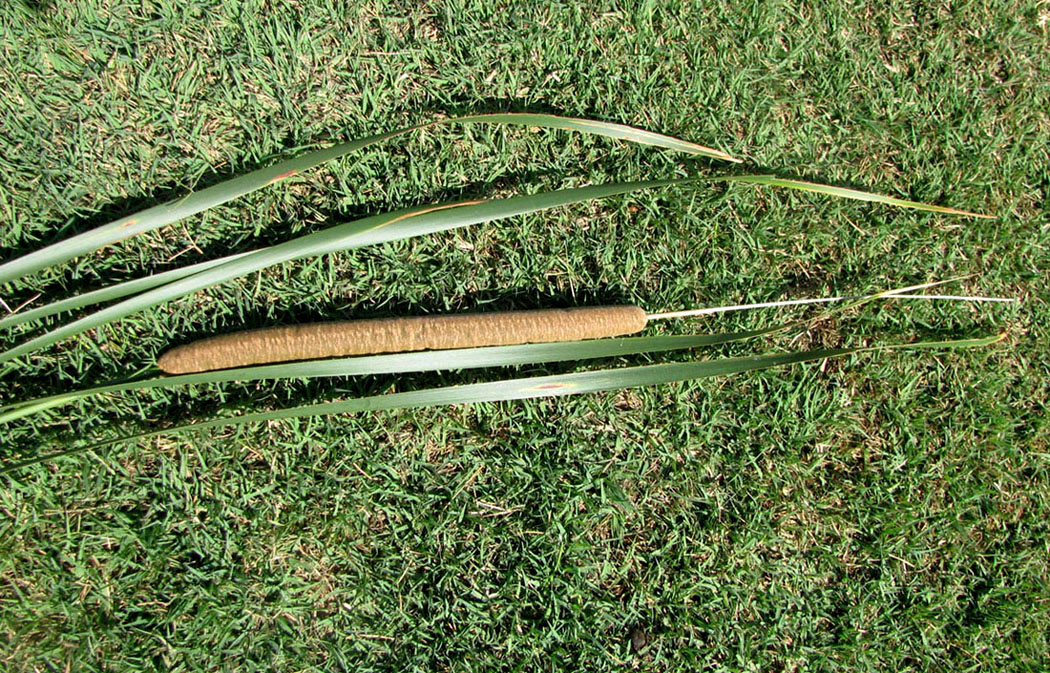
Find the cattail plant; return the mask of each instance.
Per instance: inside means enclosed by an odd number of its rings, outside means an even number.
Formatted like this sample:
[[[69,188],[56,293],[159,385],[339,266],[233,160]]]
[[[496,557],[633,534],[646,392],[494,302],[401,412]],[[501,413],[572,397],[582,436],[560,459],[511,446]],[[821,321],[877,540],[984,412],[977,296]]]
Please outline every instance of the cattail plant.
[[[651,313],[638,306],[613,306],[487,314],[406,317],[278,327],[216,336],[174,348],[158,358],[159,369],[174,376],[148,376],[29,400],[9,401],[0,410],[0,422],[10,422],[87,397],[188,384],[289,377],[331,376],[493,366],[657,352],[727,343],[799,326],[796,322],[770,330],[727,334],[615,338],[641,331],[651,321],[765,306],[835,302],[850,306],[875,299],[900,298],[936,282],[862,297],[832,297]],[[522,214],[647,190],[699,186],[718,182],[790,189],[944,214],[981,217],[985,215],[860,191],[766,175],[731,175],[604,184],[498,199],[435,204],[367,217],[254,251],[229,256],[118,284],[11,315],[0,321],[4,329],[107,302],[113,303],[0,352],[0,364],[24,357],[63,340],[204,289],[285,262],[494,221]],[[617,124],[539,114],[491,114],[439,120],[322,149],[231,179],[177,200],[118,219],[106,225],[0,265],[0,282],[13,282],[33,272],[175,222],[350,153],[435,124],[509,124],[573,130],[739,164],[726,152],[675,138]],[[218,419],[124,437],[120,440],[142,439],[161,433],[299,416],[580,393],[733,373],[904,345],[809,351],[626,368],[417,391]],[[109,446],[110,441],[77,446],[7,464],[1,471],[12,470],[50,457]],[[911,344],[916,347],[978,346],[995,342],[997,336],[977,339]]]

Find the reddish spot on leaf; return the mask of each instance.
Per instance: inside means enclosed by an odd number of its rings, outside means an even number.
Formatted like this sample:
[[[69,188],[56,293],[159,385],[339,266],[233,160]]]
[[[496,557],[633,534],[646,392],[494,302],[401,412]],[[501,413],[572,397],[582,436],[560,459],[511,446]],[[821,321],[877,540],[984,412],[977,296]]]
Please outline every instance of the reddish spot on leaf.
[[[572,384],[562,383],[550,383],[538,385],[533,387],[533,390],[549,390],[568,389],[573,387]]]
[[[271,183],[276,182],[290,177],[295,175],[299,171],[295,170],[290,170],[275,177],[269,182]]]
[[[133,225],[139,222],[139,220],[133,218],[127,220],[119,225],[119,228],[125,228]]]

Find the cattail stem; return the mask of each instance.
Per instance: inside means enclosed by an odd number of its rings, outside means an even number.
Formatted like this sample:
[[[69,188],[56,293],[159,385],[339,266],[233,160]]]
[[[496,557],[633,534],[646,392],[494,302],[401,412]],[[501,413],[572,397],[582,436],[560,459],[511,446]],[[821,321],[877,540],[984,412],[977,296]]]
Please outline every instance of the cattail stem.
[[[842,296],[836,297],[806,299],[733,305],[659,313],[647,314],[647,320],[661,320],[702,316],[734,311],[804,305],[863,299],[868,296]],[[885,299],[915,299],[969,301],[980,302],[1014,302],[1012,298],[974,296],[945,295],[904,294],[888,293],[879,297]]]
[[[399,352],[570,341],[619,336],[642,331],[649,321],[701,316],[733,311],[834,302],[852,299],[887,298],[943,299],[975,301],[1013,301],[1004,298],[905,294],[926,285],[900,289],[878,295],[819,298],[756,303],[648,314],[637,306],[614,306],[524,311],[484,314],[446,315],[330,322],[252,330],[208,338],[168,350],[158,361],[158,367],[170,374],[183,374],[254,365],[332,357]]]

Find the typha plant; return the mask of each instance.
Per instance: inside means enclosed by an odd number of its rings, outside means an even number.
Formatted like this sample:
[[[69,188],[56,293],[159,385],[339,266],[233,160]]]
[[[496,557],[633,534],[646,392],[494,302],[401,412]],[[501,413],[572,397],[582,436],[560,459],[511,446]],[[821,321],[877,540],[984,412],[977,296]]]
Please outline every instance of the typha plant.
[[[30,400],[4,400],[0,422],[31,421],[38,412],[82,400],[152,388],[264,378],[400,373],[430,369],[463,369],[560,360],[567,361],[708,346],[751,338],[764,332],[620,338],[641,331],[652,320],[689,317],[754,306],[719,307],[651,312],[635,305],[484,315],[423,316],[298,326],[279,326],[244,334],[221,335],[174,349],[159,359],[160,368],[173,376],[149,375]],[[497,199],[440,203],[369,216],[266,247],[115,284],[108,287],[14,313],[0,321],[6,329],[109,302],[102,308],[74,316],[49,330],[0,352],[0,363],[17,361],[72,337],[191,294],[285,262],[511,218],[518,215],[656,189],[701,188],[716,182],[789,189],[953,216],[989,217],[948,207],[908,201],[869,192],[771,176],[746,173],[600,184]],[[435,124],[508,124],[577,131],[732,163],[741,162],[725,152],[688,141],[617,124],[541,114],[490,114],[438,120],[303,154],[143,211],[123,216],[105,225],[0,265],[0,282],[15,283],[28,274],[173,223],[348,154]],[[909,344],[889,344],[884,346],[808,351],[592,371],[535,379],[518,379],[388,395],[212,420],[125,437],[119,441],[141,440],[158,433],[299,416],[582,393],[748,371],[874,350],[896,349]],[[866,296],[802,299],[773,304],[900,298],[929,284]],[[975,339],[921,342],[914,347],[986,346],[998,336]],[[17,457],[4,470],[19,468],[51,455],[42,450],[38,455]],[[56,456],[109,445],[107,441],[62,449]]]

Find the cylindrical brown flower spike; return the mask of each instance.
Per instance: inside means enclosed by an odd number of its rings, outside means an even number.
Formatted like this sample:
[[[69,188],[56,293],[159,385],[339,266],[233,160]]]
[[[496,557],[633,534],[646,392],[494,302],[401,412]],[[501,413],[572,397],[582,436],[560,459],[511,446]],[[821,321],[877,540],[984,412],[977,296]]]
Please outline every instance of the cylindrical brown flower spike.
[[[207,338],[168,350],[158,361],[159,367],[168,374],[180,374],[290,361],[355,355],[583,340],[635,333],[645,328],[648,317],[643,309],[635,306],[596,307],[519,311],[484,314],[445,315],[329,322],[252,330]]]
[[[837,296],[721,306],[648,314],[638,306],[613,306],[539,310],[483,314],[445,315],[332,322],[260,329],[208,338],[169,350],[158,361],[159,367],[168,374],[184,374],[254,365],[343,356],[535,343],[564,342],[632,334],[644,329],[649,321],[695,317],[733,311],[835,302],[866,297]],[[947,280],[904,288],[867,297],[889,299],[913,298],[976,301],[1013,301],[1005,298],[940,295],[906,294],[912,290],[936,286]]]

